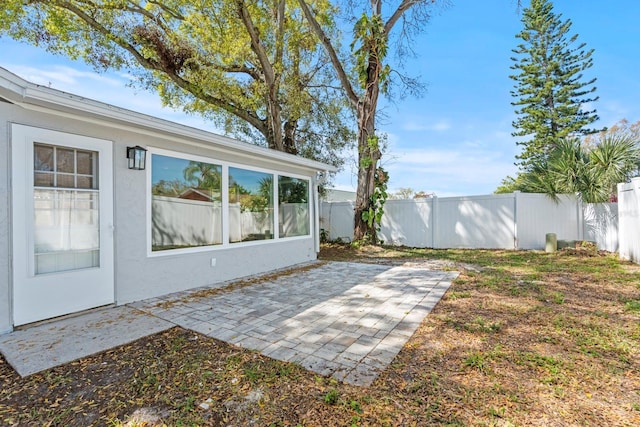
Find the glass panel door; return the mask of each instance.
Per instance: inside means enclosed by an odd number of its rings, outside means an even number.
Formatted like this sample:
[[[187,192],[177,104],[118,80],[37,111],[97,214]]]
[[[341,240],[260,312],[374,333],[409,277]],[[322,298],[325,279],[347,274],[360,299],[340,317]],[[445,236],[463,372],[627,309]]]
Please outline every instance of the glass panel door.
[[[113,303],[115,299],[114,277],[113,170],[113,141],[17,124],[11,124],[12,216],[12,283],[13,325],[22,325]]]

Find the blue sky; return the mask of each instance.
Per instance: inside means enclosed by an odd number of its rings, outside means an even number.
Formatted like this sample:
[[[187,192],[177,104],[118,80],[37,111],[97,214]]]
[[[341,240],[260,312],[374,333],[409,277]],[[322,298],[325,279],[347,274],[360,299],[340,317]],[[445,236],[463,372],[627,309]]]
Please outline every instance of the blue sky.
[[[522,28],[515,0],[451,0],[448,7],[440,9],[415,42],[416,57],[406,59],[402,71],[414,76],[420,75],[427,88],[423,97],[381,103],[386,117],[377,127],[388,134],[388,150],[383,159],[383,164],[390,174],[389,190],[394,191],[403,186],[441,196],[490,194],[505,176],[516,173],[515,156],[519,150],[511,133],[514,108],[510,104],[513,81],[508,78],[511,52],[518,42],[514,35]],[[624,117],[633,122],[640,120],[640,2],[636,0],[555,0],[554,10],[573,21],[572,33],[578,33],[580,41],[595,49],[593,66],[585,77],[597,77],[597,94],[601,98],[594,106],[601,118],[597,126],[610,126]],[[0,38],[0,65],[30,81],[188,125],[215,131],[212,125],[198,118],[162,108],[156,95],[127,86],[128,76],[123,73],[95,74],[90,67],[5,38]],[[335,188],[347,190],[357,186],[352,161],[348,161],[344,171],[335,178]]]

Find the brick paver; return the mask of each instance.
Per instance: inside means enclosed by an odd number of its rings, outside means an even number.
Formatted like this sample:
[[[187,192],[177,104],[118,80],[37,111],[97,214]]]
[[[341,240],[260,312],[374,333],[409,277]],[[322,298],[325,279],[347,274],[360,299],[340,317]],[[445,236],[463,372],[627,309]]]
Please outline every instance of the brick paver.
[[[448,288],[459,273],[430,270],[417,264],[409,266],[392,266],[339,262],[329,262],[310,269],[227,292],[197,297],[196,293],[203,288],[129,304],[134,307],[185,328],[246,348],[259,351],[274,359],[295,362],[314,372],[356,385],[370,385],[378,375],[393,359]]]

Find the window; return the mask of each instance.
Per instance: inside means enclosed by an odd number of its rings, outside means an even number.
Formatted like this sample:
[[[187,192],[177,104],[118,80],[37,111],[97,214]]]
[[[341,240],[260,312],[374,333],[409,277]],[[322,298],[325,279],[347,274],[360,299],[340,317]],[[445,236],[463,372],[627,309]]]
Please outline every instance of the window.
[[[99,210],[99,195],[97,175],[98,153],[74,148],[35,143],[34,148],[34,264],[35,274],[42,274],[86,268],[98,267],[100,263]]]
[[[222,206],[221,202],[222,174],[222,167],[215,164],[156,154],[151,155],[151,198],[151,227],[152,251],[159,251],[173,249],[217,245],[222,243]]]
[[[285,237],[302,236],[309,235],[310,231],[309,208],[309,184],[307,180],[283,176],[278,176],[279,214],[279,237]]]
[[[213,246],[226,247],[232,245],[274,242],[280,239],[311,236],[310,180],[305,177],[294,177],[280,174],[276,171],[265,171],[181,153],[152,148],[149,161],[150,189],[150,209],[149,228],[150,250],[152,255],[171,254],[178,249],[193,252],[200,250],[210,250]]]
[[[91,189],[97,189],[97,153],[93,152],[66,147],[62,147],[36,143],[34,146],[34,185],[37,187],[45,187]]]
[[[273,229],[274,225],[273,210],[274,203],[273,196],[273,174],[243,169],[235,167],[229,167],[229,242],[237,242],[273,239]]]

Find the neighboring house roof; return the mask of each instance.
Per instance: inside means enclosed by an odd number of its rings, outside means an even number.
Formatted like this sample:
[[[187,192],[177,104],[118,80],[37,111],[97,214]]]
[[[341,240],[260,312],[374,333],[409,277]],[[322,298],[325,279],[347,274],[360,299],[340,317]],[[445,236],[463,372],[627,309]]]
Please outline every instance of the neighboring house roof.
[[[177,198],[185,199],[210,202],[220,198],[220,193],[214,191],[210,189],[194,188],[189,188],[182,192]]]
[[[106,126],[129,129],[150,134],[156,134],[169,139],[174,138],[180,141],[232,153],[242,157],[258,158],[276,164],[288,164],[313,170],[335,172],[337,168],[320,162],[236,140],[210,132],[140,113],[29,82],[0,67],[0,102],[5,101],[22,107],[29,110],[45,111],[78,120],[97,123]]]

